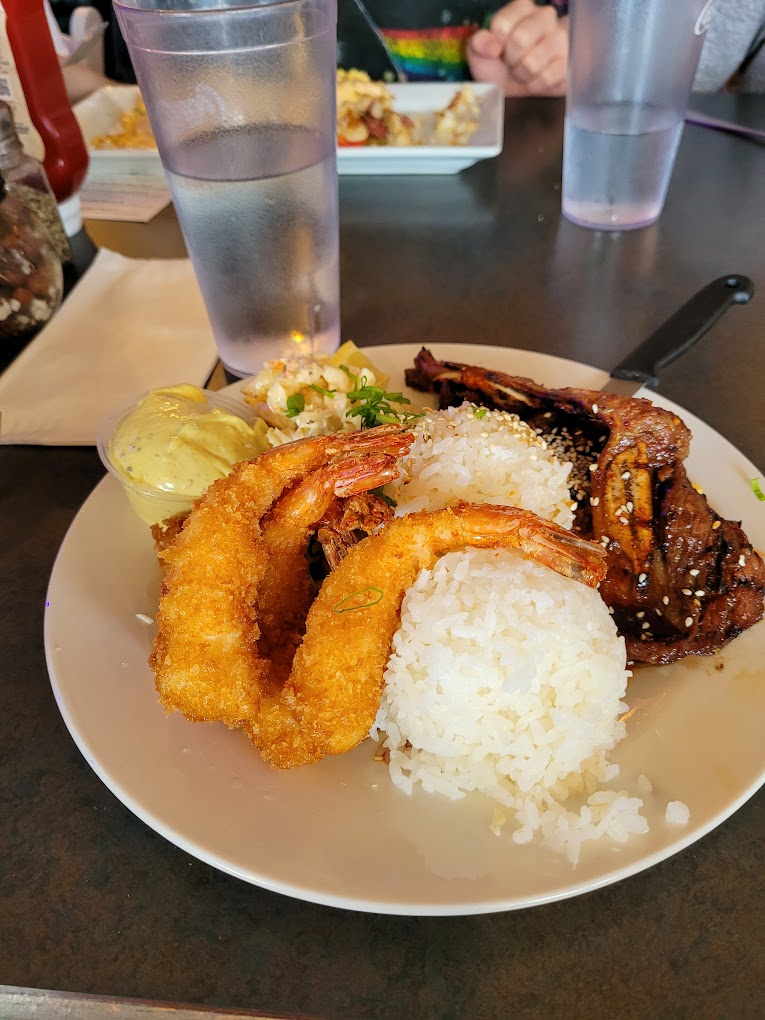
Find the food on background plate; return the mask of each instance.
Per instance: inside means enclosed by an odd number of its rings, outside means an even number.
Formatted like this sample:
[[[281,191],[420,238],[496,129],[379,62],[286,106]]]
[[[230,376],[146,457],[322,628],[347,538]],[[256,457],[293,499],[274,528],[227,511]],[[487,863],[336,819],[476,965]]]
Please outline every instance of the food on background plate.
[[[426,114],[405,114],[394,110],[394,97],[384,83],[372,80],[365,71],[339,69],[337,73],[337,129],[338,143],[341,147],[385,145],[393,146],[436,145],[454,146],[467,144],[477,127],[480,115],[478,103],[469,85],[464,85],[457,89],[449,104],[443,109]]]
[[[139,99],[133,108],[122,114],[117,129],[110,133],[90,139],[90,146],[97,150],[144,149],[156,149],[156,142],[151,127],[143,100]]]
[[[446,108],[425,113],[406,114],[395,111],[393,95],[383,82],[374,81],[364,72],[356,70],[337,70],[337,139],[340,146],[388,145],[392,146],[437,145],[453,146],[467,144],[477,128],[480,116],[479,104],[469,84],[458,87]],[[113,131],[90,139],[89,146],[98,151],[139,149],[155,151],[157,147],[143,100],[139,98],[134,107],[124,113]]]
[[[103,425],[98,447],[104,465],[120,480],[135,511],[148,524],[157,525],[189,510],[194,502],[214,480],[228,474],[235,463],[255,457],[267,448],[265,437],[267,426],[243,402],[188,384],[182,384],[152,391],[110,417]]]
[[[478,126],[480,115],[479,103],[469,85],[463,85],[456,92],[449,104],[442,109],[422,116],[420,123],[421,144],[432,145],[467,145]]]
[[[337,136],[339,146],[362,146],[371,144],[386,145],[414,145],[415,123],[411,117],[397,113],[393,108],[393,95],[383,82],[373,81],[367,73],[357,70],[337,70]]]
[[[579,506],[574,530],[605,545],[609,569],[600,591],[626,641],[629,659],[636,663],[665,664],[690,654],[710,654],[762,618],[765,589],[765,565],[738,524],[721,518],[689,479],[683,463],[688,453],[691,433],[678,417],[647,400],[582,389],[547,389],[527,379],[477,367],[438,361],[424,347],[405,376],[410,386],[437,394],[439,406],[459,405],[466,400],[516,413],[574,463],[572,477]]]

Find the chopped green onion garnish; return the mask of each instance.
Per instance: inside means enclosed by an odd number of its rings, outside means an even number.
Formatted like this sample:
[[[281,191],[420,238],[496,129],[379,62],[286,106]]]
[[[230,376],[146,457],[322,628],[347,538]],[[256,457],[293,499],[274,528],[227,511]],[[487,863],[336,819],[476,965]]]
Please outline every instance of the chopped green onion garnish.
[[[353,593],[343,599],[334,607],[333,612],[338,614],[359,609],[363,609],[368,608],[380,602],[383,596],[383,591],[376,587],[369,587]]]
[[[765,494],[762,490],[759,484],[759,478],[753,478],[750,483],[752,490],[757,498],[761,501],[765,501]]]
[[[475,419],[482,420],[486,416],[488,409],[484,407],[480,407],[475,412]]]
[[[310,384],[310,388],[316,392],[324,396],[333,396],[336,392],[336,390],[326,389],[322,387],[317,384]]]
[[[397,508],[397,502],[383,491],[382,487],[371,489],[371,493],[379,498],[389,506],[393,508]]]
[[[361,428],[368,428],[387,423],[396,423],[405,424],[424,415],[423,414],[396,410],[391,404],[408,404],[412,403],[399,392],[393,393],[387,392],[381,387],[367,384],[367,376],[362,374],[361,379],[346,366],[339,366],[352,380],[354,388],[346,394],[349,400],[358,403],[346,412],[346,417],[361,417]]]
[[[302,393],[299,392],[288,397],[286,406],[287,408],[285,413],[287,417],[295,417],[304,410],[305,404],[305,398]]]

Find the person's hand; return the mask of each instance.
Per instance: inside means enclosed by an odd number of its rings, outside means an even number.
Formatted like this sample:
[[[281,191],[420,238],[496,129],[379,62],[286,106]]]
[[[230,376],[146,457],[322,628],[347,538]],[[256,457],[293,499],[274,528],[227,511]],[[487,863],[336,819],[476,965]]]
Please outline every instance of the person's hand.
[[[473,35],[468,43],[467,56],[471,72],[475,80],[497,83],[508,96],[560,96],[565,94],[567,81],[569,26],[567,17],[559,18],[552,6],[538,7],[530,0],[512,0],[493,16],[489,30],[480,30]]]

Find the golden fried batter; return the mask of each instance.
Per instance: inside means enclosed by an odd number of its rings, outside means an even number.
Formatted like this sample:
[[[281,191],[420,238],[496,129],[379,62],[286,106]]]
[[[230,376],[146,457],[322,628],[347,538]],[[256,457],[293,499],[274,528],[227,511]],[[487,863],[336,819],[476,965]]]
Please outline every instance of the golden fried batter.
[[[150,658],[160,699],[168,710],[178,709],[189,719],[201,721],[220,720],[231,726],[241,726],[257,713],[262,692],[270,687],[269,664],[259,656],[257,646],[260,633],[257,611],[260,589],[269,566],[269,550],[263,539],[261,520],[285,491],[340,455],[368,451],[398,456],[410,445],[412,434],[393,424],[364,431],[303,440],[267,451],[254,461],[238,463],[230,475],[213,483],[197,503],[173,542],[160,552],[164,576],[157,618],[158,632]],[[390,477],[385,471],[380,482],[368,479],[370,489]],[[284,577],[283,583],[294,584],[294,578]],[[350,491],[341,479],[340,491]]]

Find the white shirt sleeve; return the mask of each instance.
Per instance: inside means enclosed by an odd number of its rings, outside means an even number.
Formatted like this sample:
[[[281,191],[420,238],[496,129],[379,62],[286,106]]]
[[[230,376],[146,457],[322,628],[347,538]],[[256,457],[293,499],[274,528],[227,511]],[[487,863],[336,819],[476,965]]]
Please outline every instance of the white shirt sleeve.
[[[60,60],[68,58],[71,52],[71,43],[69,37],[63,33],[59,27],[51,8],[48,0],[43,0],[45,12],[55,51]]]

